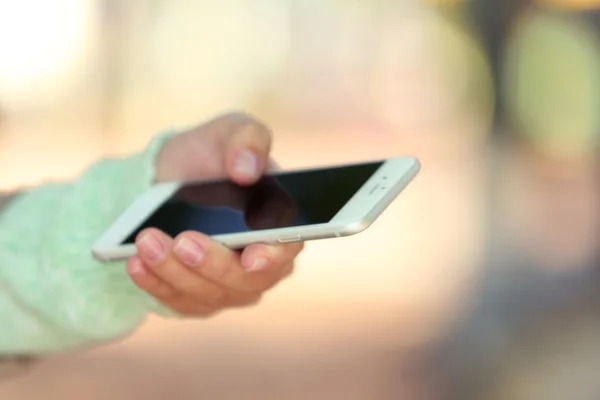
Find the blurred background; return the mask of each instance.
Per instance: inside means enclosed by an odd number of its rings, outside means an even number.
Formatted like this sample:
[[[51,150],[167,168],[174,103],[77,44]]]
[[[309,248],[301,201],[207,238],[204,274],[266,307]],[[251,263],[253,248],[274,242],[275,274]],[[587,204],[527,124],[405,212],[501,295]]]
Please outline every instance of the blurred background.
[[[239,0],[0,0],[0,189],[9,189],[50,180],[74,178],[98,158],[138,151],[156,132],[173,127],[186,127],[232,109],[248,110],[272,126],[275,133],[275,158],[286,168],[406,155],[421,157],[423,172],[369,230],[355,237],[311,243],[301,258],[294,278],[279,286],[257,309],[229,312],[209,321],[172,322],[151,318],[135,336],[114,345],[45,362],[30,373],[0,385],[0,399],[240,399],[600,399],[600,382],[594,377],[600,366],[599,192],[597,147],[600,123],[600,0],[258,0],[251,2]]]

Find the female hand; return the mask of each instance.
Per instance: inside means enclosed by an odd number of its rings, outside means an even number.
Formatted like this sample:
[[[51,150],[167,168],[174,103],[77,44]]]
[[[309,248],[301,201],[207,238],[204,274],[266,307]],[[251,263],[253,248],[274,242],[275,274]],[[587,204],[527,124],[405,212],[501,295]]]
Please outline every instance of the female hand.
[[[128,271],[136,284],[170,308],[184,315],[205,317],[228,308],[252,305],[259,301],[264,292],[292,273],[295,259],[303,248],[303,243],[277,245],[254,244],[240,252],[229,249],[207,236],[197,232],[185,232],[173,238],[156,229],[148,229],[141,232],[136,241],[139,254],[128,259]],[[223,116],[174,137],[166,143],[157,160],[157,177],[159,181],[208,179],[226,176],[239,185],[250,185],[258,181],[271,164],[269,157],[272,139],[269,129],[258,121],[246,115],[235,113]]]

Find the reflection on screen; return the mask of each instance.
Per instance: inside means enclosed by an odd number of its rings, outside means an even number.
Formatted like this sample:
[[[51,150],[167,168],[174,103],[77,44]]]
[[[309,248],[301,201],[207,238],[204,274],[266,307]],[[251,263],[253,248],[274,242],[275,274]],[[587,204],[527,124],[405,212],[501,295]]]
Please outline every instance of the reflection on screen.
[[[173,237],[184,231],[192,230],[211,235],[217,235],[325,223],[329,222],[370,177],[371,177],[383,163],[378,162],[344,167],[287,173],[264,177],[257,184],[247,187],[240,186],[226,180],[213,182],[195,183],[184,186],[158,209],[123,242],[133,243],[138,233],[145,228],[152,227],[159,228]]]

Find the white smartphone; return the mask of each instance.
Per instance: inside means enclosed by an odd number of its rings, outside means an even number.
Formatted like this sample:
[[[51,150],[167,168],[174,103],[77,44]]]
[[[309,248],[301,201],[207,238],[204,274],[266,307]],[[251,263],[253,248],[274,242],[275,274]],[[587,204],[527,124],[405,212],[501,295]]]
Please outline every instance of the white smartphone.
[[[281,172],[264,176],[258,183],[247,187],[239,186],[227,180],[188,182],[169,182],[155,185],[134,202],[93,245],[92,253],[96,259],[103,261],[120,260],[136,254],[135,238],[143,229],[151,227],[158,228],[172,237],[186,231],[199,231],[233,249],[239,249],[254,243],[288,243],[353,235],[362,231],[374,222],[386,208],[420,171],[420,162],[413,157],[400,157],[381,161]]]

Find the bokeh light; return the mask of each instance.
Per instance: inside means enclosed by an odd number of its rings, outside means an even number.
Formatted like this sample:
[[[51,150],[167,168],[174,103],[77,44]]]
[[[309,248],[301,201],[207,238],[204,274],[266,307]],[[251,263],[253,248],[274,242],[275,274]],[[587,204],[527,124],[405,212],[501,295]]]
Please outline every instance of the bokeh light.
[[[537,3],[545,6],[549,6],[560,10],[571,11],[585,11],[600,8],[600,1],[596,0],[536,0]]]
[[[74,77],[68,75],[76,72],[75,67],[86,51],[85,46],[89,45],[87,33],[95,28],[91,18],[93,9],[90,1],[74,0],[62,0],[55,2],[40,0],[0,0],[0,102],[10,102],[12,107],[33,101],[32,96],[36,97],[35,102],[56,101],[55,97]]]
[[[523,17],[513,33],[506,61],[507,103],[511,110],[520,134],[524,135],[543,151],[556,156],[575,156],[593,152],[600,130],[600,45],[596,31],[574,17],[538,12]]]
[[[475,114],[485,119],[490,115],[493,102],[493,85],[488,65],[481,47],[475,39],[474,30],[468,25],[469,19],[461,17],[460,10],[454,14],[437,12],[435,8],[421,6],[413,8],[412,13],[405,13],[401,16],[392,17],[395,25],[381,36],[379,57],[373,81],[375,108],[389,124],[405,130],[415,130],[432,123],[454,124],[457,118],[464,120]]]

